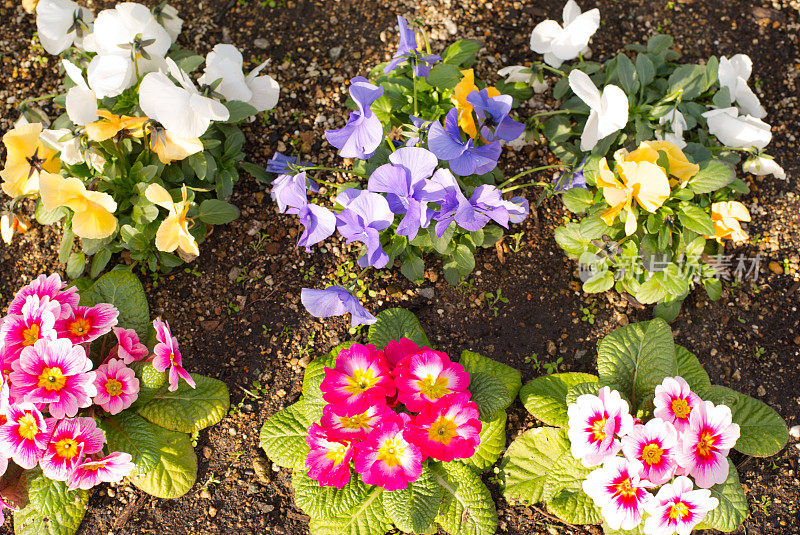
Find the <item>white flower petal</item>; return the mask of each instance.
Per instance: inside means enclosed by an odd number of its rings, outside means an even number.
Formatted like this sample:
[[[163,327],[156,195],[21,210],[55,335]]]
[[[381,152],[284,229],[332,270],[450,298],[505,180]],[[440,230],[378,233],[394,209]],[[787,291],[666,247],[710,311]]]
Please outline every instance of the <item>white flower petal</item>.
[[[577,3],[573,0],[568,0],[564,7],[562,11],[562,19],[565,26],[568,25],[576,18],[581,14],[581,10]]]
[[[177,9],[173,6],[169,5],[165,5],[162,9],[161,23],[174,43],[182,30],[183,20],[178,15]]]
[[[743,164],[743,171],[752,174],[760,176],[770,175],[770,174],[779,179],[784,180],[786,179],[786,174],[784,170],[774,159],[759,156],[748,160]]]
[[[570,87],[575,94],[589,106],[593,110],[599,110],[602,105],[602,99],[601,94],[588,75],[582,71],[575,69],[571,71],[568,79]]]
[[[737,107],[712,110],[703,114],[707,121],[710,133],[716,136],[723,145],[734,148],[764,148],[771,140],[771,127],[766,123],[752,116],[739,116]]]
[[[218,44],[207,56],[203,75],[197,80],[200,85],[210,85],[221,78],[221,82],[215,90],[229,101],[237,101],[248,102],[252,97],[252,93],[245,81],[245,76],[243,72],[243,60],[241,52],[233,46],[228,44]]]
[[[73,123],[80,126],[84,126],[89,123],[96,121],[98,118],[98,104],[95,92],[87,87],[86,88],[75,86],[67,92],[65,105],[68,116]]]
[[[247,78],[247,85],[251,89],[253,97],[247,102],[260,112],[274,108],[278,103],[280,92],[280,85],[270,76],[264,75],[251,78],[252,73]]]
[[[40,0],[36,10],[36,20],[38,35],[44,49],[50,54],[58,55],[72,45],[76,36],[75,31],[67,33],[73,22],[75,12],[80,9],[77,3],[70,0]]]
[[[615,85],[609,85],[604,88],[602,95],[600,111],[600,118],[599,133],[601,139],[612,133],[625,127],[628,121],[629,105],[628,97],[622,89]]]
[[[77,86],[88,90],[89,88],[85,80],[82,72],[80,68],[73,63],[65,59],[62,59],[61,63],[67,75]]]
[[[135,79],[133,64],[129,56],[117,54],[106,54],[100,53],[92,59],[87,70],[88,85],[95,93],[98,99],[117,96],[134,83]]]
[[[552,52],[557,56],[564,60],[569,60],[578,57],[579,53],[587,47],[589,41],[599,27],[600,19],[599,10],[595,8],[580,15],[564,28],[563,32],[552,41]]]
[[[591,151],[596,145],[601,138],[598,133],[598,127],[599,119],[597,111],[592,111],[590,114],[581,137],[581,150],[585,152]]]
[[[752,116],[759,119],[766,117],[767,113],[761,104],[758,98],[749,86],[740,77],[740,82],[737,86],[735,95],[733,95],[743,114]]]
[[[555,21],[547,19],[536,25],[531,35],[530,46],[533,51],[542,54],[544,54],[551,51],[551,46],[552,42],[564,29]]]

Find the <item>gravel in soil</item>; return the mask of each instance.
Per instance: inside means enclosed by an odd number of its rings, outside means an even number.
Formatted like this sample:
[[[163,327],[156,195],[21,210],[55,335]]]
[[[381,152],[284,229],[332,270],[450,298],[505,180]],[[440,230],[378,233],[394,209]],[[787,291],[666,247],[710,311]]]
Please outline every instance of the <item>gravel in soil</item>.
[[[95,488],[80,534],[307,534],[308,517],[294,506],[289,471],[275,467],[258,449],[258,432],[265,419],[298,398],[303,371],[310,359],[346,339],[365,340],[366,330],[350,335],[346,318],[322,321],[309,317],[299,304],[300,287],[321,287],[336,280],[336,268],[354,258],[353,249],[332,238],[310,255],[294,247],[299,233],[296,219],[278,214],[263,187],[245,176],[232,197],[243,216],[229,226],[215,228],[196,263],[165,276],[144,278],[153,314],[167,319],[181,340],[187,368],[222,379],[229,385],[233,407],[228,418],[198,437],[198,484],[176,502],[153,498],[126,484]],[[774,136],[769,150],[786,169],[790,181],[749,177],[754,191],[746,200],[755,220],[749,225],[752,241],[728,253],[762,257],[758,281],[726,285],[722,299],[712,303],[698,291],[687,299],[682,315],[672,324],[677,341],[698,355],[715,382],[740,390],[773,406],[792,425],[800,424],[800,275],[800,194],[797,183],[800,167],[797,151],[800,4],[796,1],[712,0],[637,1],[633,0],[583,1],[581,8],[600,7],[603,22],[592,44],[595,59],[609,59],[627,42],[642,42],[656,31],[670,33],[688,60],[747,52],[754,59],[753,85],[767,108]],[[283,87],[278,109],[246,126],[248,160],[264,164],[274,151],[298,151],[302,159],[324,165],[341,162],[321,133],[345,121],[346,81],[392,55],[396,41],[395,13],[417,18],[429,27],[435,49],[461,36],[481,39],[485,44],[476,67],[479,75],[493,82],[500,67],[532,61],[527,41],[534,25],[545,17],[560,19],[562,0],[494,1],[277,1],[274,8],[258,0],[179,2],[174,2],[186,22],[180,44],[204,54],[217,43],[230,42],[242,48],[251,66],[272,57],[268,70]],[[367,307],[373,311],[399,305],[415,312],[434,343],[454,355],[468,348],[517,367],[527,381],[550,370],[592,371],[599,338],[621,325],[650,318],[650,311],[635,308],[615,293],[591,296],[581,292],[575,267],[556,246],[552,233],[566,214],[557,200],[548,200],[520,229],[519,243],[509,236],[497,248],[480,252],[471,282],[456,288],[446,286],[437,263],[430,263],[424,286],[411,285],[395,270],[370,274]],[[11,0],[0,3],[0,70],[2,74],[0,134],[8,130],[16,118],[15,102],[58,89],[57,63],[32,39],[36,24]],[[764,461],[737,457],[752,513],[738,533],[761,535],[800,533],[796,522],[800,500],[797,439],[792,439],[782,454]],[[0,252],[0,298],[6,303],[18,287],[42,272],[62,271],[56,259],[61,229],[37,226]],[[536,509],[505,503],[496,477],[487,477],[499,511],[499,534],[600,533],[596,527],[574,528],[559,524]],[[500,164],[509,172],[552,161],[545,145],[537,144],[506,152]],[[510,414],[509,439],[535,423],[517,403]],[[525,104],[522,115],[556,104],[545,94]],[[493,302],[486,295],[501,290],[508,302]],[[88,3],[95,11],[114,2]],[[11,521],[0,532],[11,533]]]

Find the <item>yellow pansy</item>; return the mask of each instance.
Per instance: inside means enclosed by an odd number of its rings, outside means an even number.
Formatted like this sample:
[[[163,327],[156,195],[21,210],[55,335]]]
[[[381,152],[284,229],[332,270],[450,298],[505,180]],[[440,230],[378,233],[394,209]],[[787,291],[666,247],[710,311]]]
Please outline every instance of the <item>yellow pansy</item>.
[[[631,161],[647,161],[656,164],[659,157],[659,151],[663,151],[666,154],[669,166],[669,174],[677,179],[682,183],[687,181],[699,172],[699,165],[690,162],[680,148],[676,145],[668,141],[643,141],[635,151],[629,153],[625,159]]]
[[[93,141],[100,142],[110,139],[121,133],[126,136],[141,138],[144,134],[144,125],[149,119],[144,117],[118,116],[107,110],[99,109],[96,114],[102,118],[86,125],[87,136]]]
[[[644,210],[652,213],[656,211],[670,195],[670,188],[668,179],[663,169],[655,164],[648,161],[630,161],[620,152],[616,155],[617,161],[617,168],[620,180],[611,171],[605,158],[600,161],[597,185],[603,188],[603,195],[610,208],[601,217],[607,225],[611,225],[622,210],[626,211],[625,226],[626,235],[632,235],[637,230],[637,223],[632,204],[634,198]]]
[[[712,203],[712,208],[711,218],[714,223],[714,238],[720,242],[724,239],[730,239],[734,241],[743,241],[747,239],[749,235],[740,227],[740,221],[748,222],[752,220],[748,210],[741,202],[734,201]]]
[[[42,131],[42,126],[39,122],[18,126],[3,136],[2,140],[7,150],[7,156],[4,169],[0,172],[0,176],[3,180],[2,189],[5,193],[13,198],[36,193],[39,189],[39,177],[42,172],[56,173],[60,170],[61,164],[56,152],[42,142],[39,138]]]
[[[22,6],[27,13],[31,14],[35,13],[37,5],[39,0],[22,0]]]
[[[151,131],[150,145],[151,149],[155,152],[162,163],[167,164],[177,160],[182,160],[191,155],[202,151],[204,147],[200,138],[184,138],[170,134],[171,132],[164,130]]]
[[[453,101],[459,111],[459,127],[472,138],[476,138],[478,134],[476,125],[473,114],[473,106],[466,100],[468,95],[473,91],[479,90],[474,81],[474,73],[472,69],[461,70],[463,76],[462,80],[455,86],[454,90]],[[488,97],[494,97],[501,94],[495,87],[488,87]]]
[[[101,239],[109,236],[117,229],[117,219],[113,214],[117,208],[117,204],[109,194],[100,192],[87,190],[82,181],[76,178],[65,178],[53,173],[43,172],[40,177],[40,194],[43,206],[46,210],[51,211],[63,206],[71,209],[74,213],[72,220],[72,230],[78,237],[90,239]]]
[[[168,210],[169,214],[161,224],[156,235],[156,246],[158,250],[171,253],[177,250],[184,255],[195,257],[199,255],[199,248],[194,238],[189,231],[190,220],[186,217],[191,203],[187,199],[187,190],[185,186],[181,187],[182,200],[176,204],[167,190],[159,184],[152,184],[145,190],[145,197],[150,201]]]

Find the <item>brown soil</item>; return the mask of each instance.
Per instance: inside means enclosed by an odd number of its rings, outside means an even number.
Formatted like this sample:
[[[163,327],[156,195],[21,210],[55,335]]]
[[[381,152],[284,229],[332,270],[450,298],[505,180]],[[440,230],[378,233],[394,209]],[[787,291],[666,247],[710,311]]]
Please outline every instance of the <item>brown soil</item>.
[[[307,534],[307,516],[294,506],[288,470],[275,469],[258,449],[258,432],[265,419],[298,398],[303,370],[309,359],[347,338],[365,338],[366,330],[350,336],[345,319],[318,321],[306,315],[299,303],[300,287],[320,287],[333,280],[336,266],[354,258],[351,249],[332,239],[311,255],[296,249],[297,222],[278,213],[260,185],[246,177],[239,185],[232,201],[242,209],[242,218],[213,232],[195,265],[145,282],[152,310],[169,321],[180,338],[189,368],[227,382],[234,407],[222,423],[201,434],[197,448],[200,463],[197,486],[175,502],[153,498],[126,484],[95,489],[80,534]],[[593,42],[594,58],[603,60],[618,52],[625,42],[642,42],[657,30],[672,34],[688,59],[747,52],[754,60],[754,84],[768,110],[775,137],[769,151],[785,168],[791,180],[755,179],[748,201],[755,216],[749,227],[753,242],[730,253],[763,256],[757,283],[726,286],[722,300],[711,302],[699,292],[690,296],[673,327],[678,342],[695,351],[715,381],[764,400],[795,426],[800,421],[800,328],[798,267],[800,242],[800,159],[796,150],[800,15],[796,2],[741,0],[582,0],[581,8],[601,7],[603,23]],[[458,37],[478,37],[486,43],[477,68],[482,77],[495,81],[498,68],[535,59],[527,44],[533,25],[546,17],[560,19],[562,0],[429,1],[425,2],[277,1],[275,8],[256,0],[174,1],[186,23],[181,43],[203,54],[219,41],[239,45],[252,64],[272,57],[270,72],[282,84],[282,101],[266,122],[259,120],[246,127],[248,160],[263,164],[274,151],[298,150],[303,160],[324,164],[340,161],[321,134],[326,127],[344,122],[345,81],[389,57],[395,48],[395,13],[422,19],[432,30],[434,48],[442,48],[455,37],[445,29],[455,23]],[[439,266],[432,262],[424,288],[434,290],[428,299],[394,269],[373,275],[368,284],[377,293],[365,303],[372,312],[391,306],[407,307],[419,316],[432,341],[453,355],[468,348],[519,368],[527,381],[546,372],[544,365],[558,363],[558,370],[592,371],[597,340],[623,323],[649,319],[651,311],[635,309],[617,295],[588,296],[578,289],[575,267],[554,244],[553,231],[565,214],[559,202],[550,199],[524,224],[518,250],[509,236],[498,249],[481,251],[472,281],[456,289],[445,285]],[[6,0],[0,10],[1,134],[15,121],[14,101],[57,89],[56,63],[31,41],[36,26],[14,1]],[[798,534],[798,445],[794,438],[780,455],[763,461],[738,458],[752,513],[738,533],[752,535]],[[0,250],[0,301],[7,302],[19,286],[42,272],[62,271],[55,258],[61,229],[35,226],[31,232]],[[598,529],[573,529],[556,523],[537,510],[505,503],[495,478],[487,478],[500,512],[500,534],[598,533]],[[501,163],[509,173],[552,159],[542,144],[507,153]],[[517,403],[512,410],[509,439],[533,421]],[[485,293],[501,290],[509,302],[492,303]],[[554,104],[539,96],[527,107],[550,107]],[[0,531],[10,534],[10,521]]]

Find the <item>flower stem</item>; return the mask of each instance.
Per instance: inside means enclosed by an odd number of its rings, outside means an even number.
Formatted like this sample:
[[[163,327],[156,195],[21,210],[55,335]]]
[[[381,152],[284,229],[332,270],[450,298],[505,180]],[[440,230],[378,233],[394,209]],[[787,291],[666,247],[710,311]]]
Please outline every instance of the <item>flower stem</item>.
[[[544,112],[532,115],[530,118],[532,119],[541,117],[564,114],[588,114],[588,112],[584,112],[573,110],[568,110],[556,110]]]
[[[553,164],[555,165],[550,165],[538,167],[524,171],[512,177],[499,185],[497,189],[502,189],[506,186],[519,179],[520,178],[533,173],[549,169],[558,168],[566,168],[567,166],[560,164]]]
[[[305,171],[316,170],[327,171],[338,172],[355,175],[364,178],[368,178],[368,176],[354,171],[341,168],[337,168],[321,166],[310,166],[301,168]],[[317,180],[318,182],[322,183],[322,181]]]
[[[414,64],[412,66],[413,90],[414,115],[418,117],[418,110],[417,89],[417,78]]]
[[[543,63],[538,63],[538,66],[543,69],[554,73],[564,78],[567,78],[567,74],[563,71],[550,66],[545,63],[541,62]]]
[[[17,106],[23,106],[28,103],[40,101],[54,98],[60,95],[58,93],[53,93],[45,95],[36,97],[32,97],[22,100]]]
[[[533,182],[529,183],[523,184],[509,187],[502,190],[500,190],[504,193],[512,192],[516,190],[534,186],[546,186],[549,184],[545,182]]]

